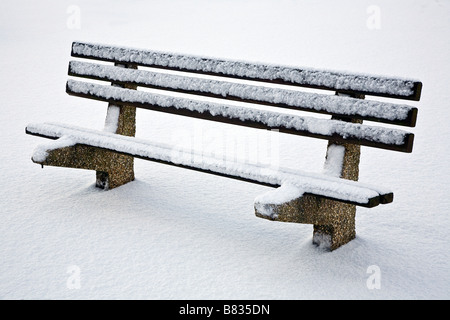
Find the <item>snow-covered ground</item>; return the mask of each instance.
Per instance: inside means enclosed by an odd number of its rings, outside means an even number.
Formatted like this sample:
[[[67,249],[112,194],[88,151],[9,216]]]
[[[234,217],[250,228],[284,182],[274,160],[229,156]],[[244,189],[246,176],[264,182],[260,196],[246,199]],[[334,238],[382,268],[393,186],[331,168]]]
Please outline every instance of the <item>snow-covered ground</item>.
[[[450,209],[449,184],[450,94],[450,1],[440,0],[357,1],[241,0],[63,1],[33,1],[1,0],[0,5],[0,77],[1,91],[0,214],[0,299],[318,299],[417,299],[450,298]],[[421,79],[424,85],[421,101],[408,103],[419,108],[418,125],[410,130],[416,134],[413,154],[407,154],[362,147],[360,181],[394,189],[395,197],[393,204],[357,210],[357,239],[331,253],[312,246],[312,226],[272,222],[254,217],[253,200],[269,188],[139,160],[135,163],[136,181],[107,192],[94,188],[94,172],[52,167],[41,168],[30,161],[33,149],[45,140],[24,134],[24,127],[31,122],[56,121],[96,129],[103,128],[107,104],[71,97],[64,93],[71,43],[75,40],[216,57]],[[321,172],[327,142],[282,134],[277,138],[276,155],[267,153],[264,148],[274,146],[269,133],[138,110],[137,135],[203,148],[238,157],[251,157],[254,144],[262,161],[275,160],[284,167]]]

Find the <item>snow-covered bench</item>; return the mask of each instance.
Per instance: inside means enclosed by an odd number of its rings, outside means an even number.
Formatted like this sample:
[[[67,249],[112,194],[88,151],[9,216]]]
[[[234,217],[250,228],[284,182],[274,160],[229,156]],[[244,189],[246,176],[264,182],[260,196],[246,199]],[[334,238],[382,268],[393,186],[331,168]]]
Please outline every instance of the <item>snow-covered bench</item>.
[[[363,119],[395,125],[415,127],[417,108],[403,104],[364,100],[365,95],[369,95],[419,101],[422,85],[420,81],[336,72],[216,59],[94,44],[74,42],[71,49],[73,57],[111,62],[115,65],[70,61],[69,76],[108,81],[104,84],[72,80],[67,81],[66,91],[69,95],[109,102],[104,131],[98,131],[58,123],[28,124],[26,133],[56,140],[37,147],[32,156],[34,162],[43,165],[88,169],[97,171],[97,186],[110,189],[134,180],[133,161],[135,157],[277,188],[255,199],[256,216],[272,220],[314,224],[313,242],[333,250],[355,237],[355,218],[356,206],[372,207],[394,201],[391,190],[357,182],[361,145],[402,152],[412,152],[414,134],[397,129],[362,124]],[[173,152],[173,146],[135,138],[135,107],[190,117],[262,129],[275,129],[279,132],[329,140],[324,174],[310,173],[299,170],[265,168],[254,164],[225,162],[217,157],[198,154],[190,150]],[[331,115],[331,119],[321,119],[286,113],[283,108]],[[137,86],[191,94],[188,98],[136,90]],[[248,103],[246,107],[206,100],[196,100],[196,95],[231,100]],[[336,95],[300,92],[292,86],[336,91]],[[174,73],[137,70],[138,66],[178,71]],[[270,105],[272,111],[262,110],[250,104]],[[283,86],[264,86],[264,82]],[[188,73],[206,75],[194,77]],[[228,78],[244,80],[231,82]]]

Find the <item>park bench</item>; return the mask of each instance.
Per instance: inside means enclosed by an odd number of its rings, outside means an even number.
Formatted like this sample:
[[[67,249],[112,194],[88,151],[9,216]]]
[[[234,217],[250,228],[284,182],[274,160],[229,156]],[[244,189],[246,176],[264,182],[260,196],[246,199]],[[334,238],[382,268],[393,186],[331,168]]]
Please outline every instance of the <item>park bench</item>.
[[[138,158],[258,184],[275,188],[255,199],[255,215],[270,220],[313,224],[313,243],[333,250],[355,238],[355,220],[356,206],[370,207],[393,202],[392,190],[358,182],[360,154],[360,146],[364,146],[408,153],[412,152],[414,134],[387,126],[361,124],[365,120],[394,125],[415,127],[418,109],[412,106],[364,99],[366,95],[416,101],[420,99],[422,83],[414,80],[235,61],[87,43],[73,42],[71,53],[72,57],[96,60],[90,63],[80,59],[69,62],[69,76],[107,82],[67,80],[66,91],[69,95],[108,102],[104,131],[95,130],[57,123],[31,123],[26,128],[26,133],[55,140],[37,147],[32,156],[32,161],[43,166],[57,166],[96,170],[96,186],[106,189],[111,189],[134,180],[134,158]],[[136,108],[140,108],[172,114],[283,133],[328,140],[328,145],[323,174],[228,161],[189,150],[173,152],[173,146],[134,137]],[[285,110],[297,110],[330,115],[329,119],[299,115]],[[297,87],[302,87],[326,90],[320,93],[299,91]],[[159,89],[161,93],[138,91],[138,87]],[[170,92],[184,93],[183,97],[170,95]],[[196,99],[197,96],[222,99]],[[226,103],[225,99],[244,103]],[[256,104],[264,105],[266,109],[256,108]],[[138,66],[153,68],[138,69]]]

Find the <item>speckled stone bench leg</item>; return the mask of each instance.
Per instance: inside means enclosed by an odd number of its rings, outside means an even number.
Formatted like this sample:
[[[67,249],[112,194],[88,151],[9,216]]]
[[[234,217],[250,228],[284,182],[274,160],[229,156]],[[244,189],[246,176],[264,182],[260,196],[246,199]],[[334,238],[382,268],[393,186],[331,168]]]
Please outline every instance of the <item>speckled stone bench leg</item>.
[[[355,223],[356,205],[345,203],[312,195],[306,194],[301,197],[280,205],[273,205],[272,209],[275,213],[276,220],[260,213],[255,209],[256,216],[271,220],[296,223],[313,224],[314,228],[313,237],[313,243],[326,249],[333,250],[354,239],[356,234],[355,229]],[[359,174],[360,146],[352,144],[345,144],[331,141],[328,143],[326,164],[331,156],[330,151],[333,147],[338,146],[345,148],[342,161],[342,169],[340,173],[336,173],[340,178],[357,181]],[[362,120],[355,120],[351,122],[362,123]],[[334,163],[340,159],[332,159]],[[337,154],[338,157],[343,155]]]
[[[42,165],[56,166],[81,169],[96,170],[96,186],[106,190],[115,188],[132,181],[135,179],[134,170],[134,157],[91,146],[76,144],[78,145],[51,150],[46,160]],[[126,105],[120,106],[109,103],[105,124],[105,130],[110,130],[112,123],[114,133],[126,136],[135,136],[136,126],[136,107]],[[112,83],[113,86],[136,90],[137,86],[127,84],[123,85]],[[134,65],[123,65],[115,63],[116,66],[134,69],[138,68]]]
[[[313,243],[326,248],[333,250],[355,238],[356,233],[355,228],[355,224],[356,206],[354,205],[335,201],[327,199],[323,199],[315,198],[318,203],[315,208],[316,212],[312,211],[310,214],[322,216],[322,221],[314,221]],[[357,181],[359,173],[360,145],[343,144],[345,150],[343,160],[342,170],[340,176],[342,178]],[[329,142],[328,150],[335,143]]]

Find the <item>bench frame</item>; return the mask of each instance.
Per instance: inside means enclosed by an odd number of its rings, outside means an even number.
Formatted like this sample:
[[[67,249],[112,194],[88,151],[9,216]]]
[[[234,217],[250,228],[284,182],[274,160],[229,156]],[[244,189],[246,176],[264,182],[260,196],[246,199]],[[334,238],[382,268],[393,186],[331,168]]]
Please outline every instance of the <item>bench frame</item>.
[[[356,234],[355,225],[356,205],[305,193],[302,197],[294,199],[285,203],[269,205],[273,214],[269,215],[259,212],[255,205],[255,213],[258,217],[277,221],[313,224],[313,244],[333,250],[354,239]],[[42,165],[96,170],[96,186],[105,189],[113,189],[134,180],[134,157],[109,150],[92,146],[80,144],[49,150],[45,161],[34,161]],[[134,137],[136,129],[136,105],[116,104],[109,102],[105,125],[105,130],[110,130],[109,124],[115,123],[117,127],[113,133],[127,136]],[[342,162],[342,170],[337,175],[343,179],[357,181],[359,176],[359,167],[361,147],[359,144],[347,143],[343,140],[330,138],[328,144],[326,162],[331,160],[330,150],[336,146],[342,146],[345,150],[342,159],[332,159]],[[358,99],[365,99],[364,93],[346,90],[337,90],[335,95],[343,95]],[[361,124],[363,119],[332,115],[332,119]],[[419,82],[414,84],[415,90],[414,95],[403,99],[419,100],[422,84]],[[115,66],[130,69],[137,69],[138,64],[113,61]],[[112,82],[113,86],[136,90],[138,85]],[[414,109],[412,117],[412,125],[414,127],[418,109]],[[392,202],[393,194],[384,198],[384,203]],[[73,57],[86,57],[72,52]],[[411,146],[406,152],[412,152],[412,139]],[[27,130],[28,134],[36,134]],[[109,60],[95,58],[99,60]]]

